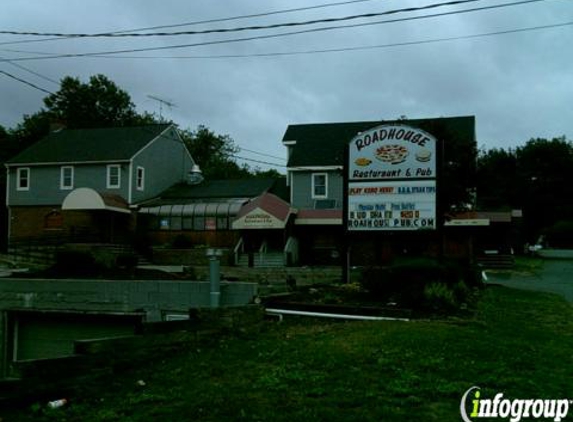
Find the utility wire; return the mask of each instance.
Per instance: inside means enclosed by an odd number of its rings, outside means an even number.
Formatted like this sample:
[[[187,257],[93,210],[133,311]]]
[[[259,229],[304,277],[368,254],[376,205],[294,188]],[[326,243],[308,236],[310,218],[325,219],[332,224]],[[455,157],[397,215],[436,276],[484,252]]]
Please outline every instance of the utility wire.
[[[15,67],[25,71],[38,77],[45,80],[53,83],[59,86],[60,84],[59,82],[53,79],[41,74],[21,65],[16,63],[12,63],[9,59],[7,59],[4,57],[0,56],[0,60],[1,60]]]
[[[159,47],[149,47],[133,49],[114,50],[98,52],[58,54],[38,57],[23,57],[11,59],[11,61],[25,61],[64,58],[85,57],[101,57],[109,55],[150,51],[156,51],[187,48],[211,45],[216,45],[282,37],[301,34],[353,28],[367,26],[418,20],[448,16],[479,11],[495,9],[532,3],[542,2],[548,0],[523,0],[513,2],[454,11],[417,16],[363,23],[333,26],[295,31],[276,34],[264,35],[240,38],[174,45],[163,46]]]
[[[449,2],[435,3],[423,6],[389,10],[382,12],[377,12],[345,16],[343,17],[316,19],[296,22],[291,22],[230,28],[219,28],[194,31],[160,32],[144,33],[127,32],[87,33],[65,33],[0,30],[0,34],[9,35],[48,36],[71,38],[123,37],[145,37],[195,35],[201,34],[222,33],[239,32],[257,30],[275,29],[279,28],[288,27],[306,26],[324,23],[330,23],[369,18],[381,16],[425,10],[458,5],[477,2],[484,0],[454,0]]]
[[[287,167],[286,164],[280,164],[268,162],[265,161],[248,158],[236,155],[230,155],[230,157],[231,157],[242,160],[254,162],[258,163],[263,164],[269,165],[277,167],[285,168]]]
[[[313,6],[285,9],[266,12],[228,17],[187,22],[176,24],[154,26],[128,29],[113,31],[113,33],[121,33],[152,30],[167,28],[171,28],[221,22],[269,16],[316,9],[341,6],[350,4],[366,2],[374,0],[348,0],[350,1],[345,1],[330,3],[326,3]],[[1,42],[0,45],[4,45],[26,43],[68,39],[68,37],[52,37],[52,38],[25,40],[19,40],[8,42]]]
[[[299,51],[262,53],[226,55],[168,56],[94,56],[98,58],[119,59],[218,59],[241,58],[270,57],[304,55],[342,52],[359,51],[397,47],[429,44],[452,41],[479,38],[518,33],[542,30],[569,26],[573,26],[573,21],[568,22],[531,27],[520,28],[493,32],[473,34],[451,37],[428,39],[394,43],[366,46],[343,47],[339,48],[307,50]]]
[[[48,94],[54,94],[54,93],[40,87],[30,82],[15,76],[5,71],[1,70],[0,69],[0,73],[22,83],[23,83],[31,87]]]
[[[244,151],[260,155],[266,157],[282,160],[286,161],[287,160],[283,157],[280,157],[268,154],[263,153],[245,148],[240,146],[238,146],[242,152],[243,151]]]

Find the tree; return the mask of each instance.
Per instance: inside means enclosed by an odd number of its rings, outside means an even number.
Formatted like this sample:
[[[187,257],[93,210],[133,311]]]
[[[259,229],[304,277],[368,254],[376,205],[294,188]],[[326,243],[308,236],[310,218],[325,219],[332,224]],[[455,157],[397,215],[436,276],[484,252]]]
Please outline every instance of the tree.
[[[559,221],[573,221],[573,186],[570,182],[570,172],[573,167],[573,144],[562,137],[549,140],[539,138],[528,141],[524,146],[517,149],[517,169],[520,192],[527,230],[530,240],[534,240],[541,233],[545,231]]]
[[[515,151],[498,148],[488,150],[483,149],[478,153],[476,186],[478,207],[481,209],[492,210],[499,210],[510,209],[514,207],[520,207],[520,198],[518,190],[517,159]]]
[[[91,76],[88,83],[82,83],[78,78],[68,77],[62,79],[60,88],[57,92],[46,97],[44,101],[48,113],[53,120],[61,120],[67,127],[76,128],[122,126],[141,124],[142,117],[137,113],[128,93],[120,88],[103,74]]]
[[[192,157],[200,166],[206,179],[226,179],[247,178],[252,176],[247,165],[240,166],[235,162],[234,155],[240,150],[235,144],[233,139],[228,135],[217,135],[206,127],[201,125],[194,131],[186,130],[181,132],[183,139]]]

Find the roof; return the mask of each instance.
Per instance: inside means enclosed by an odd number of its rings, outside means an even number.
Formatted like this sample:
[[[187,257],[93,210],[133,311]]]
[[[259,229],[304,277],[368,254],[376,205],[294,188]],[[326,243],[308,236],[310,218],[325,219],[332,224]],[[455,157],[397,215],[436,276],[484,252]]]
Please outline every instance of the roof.
[[[257,197],[267,192],[274,193],[286,200],[282,194],[285,191],[284,186],[286,183],[284,178],[280,179],[253,178],[252,179],[215,180],[209,181],[205,181],[197,185],[192,185],[185,183],[179,183],[167,189],[159,197],[145,203],[146,206],[170,204],[183,204],[205,200],[242,198],[249,199]]]
[[[382,124],[404,124],[419,128],[439,137],[439,132],[447,132],[447,138],[455,139],[460,138],[475,141],[475,116],[461,116],[430,119],[365,121],[354,122],[308,124],[301,124],[289,125],[283,137],[283,142],[296,141],[288,162],[287,167],[294,167],[343,165],[344,157],[344,148],[356,134]]]
[[[66,129],[51,133],[7,162],[7,165],[26,164],[77,163],[84,162],[108,162],[129,160],[139,151],[168,128],[171,124],[159,124],[133,127],[94,128],[90,129]]]
[[[276,196],[269,193],[265,193],[243,205],[237,216],[239,218],[248,214],[254,210],[260,209],[283,221],[288,217],[291,212],[290,204]]]

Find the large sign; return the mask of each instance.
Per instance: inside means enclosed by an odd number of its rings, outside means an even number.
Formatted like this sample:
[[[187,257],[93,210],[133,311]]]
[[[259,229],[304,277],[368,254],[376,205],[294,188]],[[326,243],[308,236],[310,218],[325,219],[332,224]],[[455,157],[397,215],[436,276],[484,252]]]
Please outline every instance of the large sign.
[[[427,230],[436,228],[436,181],[419,181],[369,182],[355,183],[349,188],[348,197],[348,230]]]
[[[393,124],[379,126],[357,135],[350,141],[347,167],[348,171],[347,200],[347,231],[401,230],[433,230],[437,228],[436,209],[436,163],[437,141],[433,136],[422,130],[404,125]]]
[[[403,125],[383,125],[361,133],[353,138],[349,147],[348,177],[350,181],[355,180],[381,180],[404,179],[432,179],[436,177],[436,140],[433,136],[422,130]]]

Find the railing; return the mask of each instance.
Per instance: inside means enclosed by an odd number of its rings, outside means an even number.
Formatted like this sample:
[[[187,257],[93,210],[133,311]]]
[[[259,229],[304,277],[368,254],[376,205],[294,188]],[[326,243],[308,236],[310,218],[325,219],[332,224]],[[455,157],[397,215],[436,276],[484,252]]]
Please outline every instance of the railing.
[[[234,256],[234,265],[238,265],[239,263],[240,257],[243,252],[244,254],[244,242],[242,237],[241,237],[234,248],[233,252]]]
[[[268,249],[268,244],[266,240],[264,240],[261,244],[261,245],[258,251],[258,255],[259,261],[258,265],[261,266],[263,266],[264,265],[265,255],[267,253]]]
[[[284,261],[286,265],[298,265],[298,241],[294,236],[290,236],[287,241],[283,250],[284,256]]]

